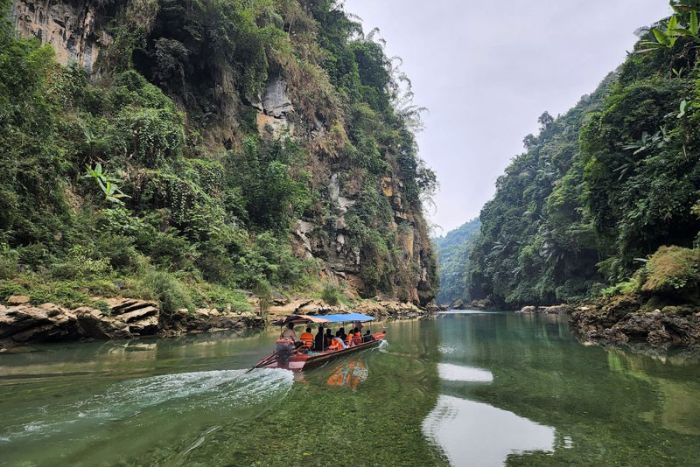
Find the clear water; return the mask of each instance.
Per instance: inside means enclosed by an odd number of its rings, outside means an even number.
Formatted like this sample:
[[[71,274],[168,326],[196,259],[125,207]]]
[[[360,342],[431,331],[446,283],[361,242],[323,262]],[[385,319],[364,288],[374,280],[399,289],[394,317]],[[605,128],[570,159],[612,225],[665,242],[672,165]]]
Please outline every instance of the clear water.
[[[421,465],[700,465],[700,365],[696,359],[679,356],[659,359],[578,344],[571,336],[566,323],[555,318],[497,313],[444,314],[432,320],[387,323],[389,344],[297,376],[283,370],[245,371],[274,345],[274,331],[243,337],[222,334],[170,340],[40,346],[36,352],[0,356],[0,465]]]

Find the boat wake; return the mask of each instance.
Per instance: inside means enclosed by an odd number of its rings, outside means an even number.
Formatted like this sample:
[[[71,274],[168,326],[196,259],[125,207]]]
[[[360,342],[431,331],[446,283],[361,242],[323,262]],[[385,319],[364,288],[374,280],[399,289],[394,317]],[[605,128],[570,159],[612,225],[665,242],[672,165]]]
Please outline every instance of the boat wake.
[[[128,419],[146,410],[155,410],[176,415],[209,409],[219,411],[223,408],[244,408],[263,404],[272,400],[279,400],[292,388],[293,376],[289,371],[265,369],[249,373],[244,370],[228,370],[171,374],[135,379],[113,384],[104,391],[82,401],[61,405],[40,407],[35,413],[30,414],[21,424],[7,427],[0,432],[0,444],[21,438],[36,438],[76,429]]]

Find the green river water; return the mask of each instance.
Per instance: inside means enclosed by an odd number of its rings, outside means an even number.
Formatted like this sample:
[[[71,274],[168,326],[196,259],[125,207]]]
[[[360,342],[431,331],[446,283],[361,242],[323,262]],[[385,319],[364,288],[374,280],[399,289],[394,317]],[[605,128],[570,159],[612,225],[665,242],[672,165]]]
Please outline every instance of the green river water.
[[[571,335],[565,321],[545,316],[467,312],[440,315],[434,319],[387,323],[388,344],[297,376],[283,370],[257,370],[246,374],[246,369],[272,349],[276,330],[243,337],[221,334],[176,339],[38,346],[33,353],[0,354],[0,465],[204,465],[448,465],[468,466],[513,465],[700,465],[700,363],[679,355],[662,359],[580,345]]]

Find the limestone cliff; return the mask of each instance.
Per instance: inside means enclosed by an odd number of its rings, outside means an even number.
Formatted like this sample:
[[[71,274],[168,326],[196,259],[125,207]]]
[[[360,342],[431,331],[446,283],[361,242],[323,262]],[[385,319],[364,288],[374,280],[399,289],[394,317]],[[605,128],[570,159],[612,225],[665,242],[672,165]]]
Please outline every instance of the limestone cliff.
[[[265,6],[260,2],[181,2],[162,0],[15,0],[12,12],[17,31],[21,37],[34,37],[54,48],[56,60],[63,65],[78,64],[96,84],[107,82],[120,70],[132,68],[163,90],[183,113],[192,154],[206,150],[212,160],[223,160],[221,154],[240,150],[251,132],[263,141],[292,141],[304,149],[306,156],[304,167],[313,202],[295,217],[288,236],[296,256],[319,264],[318,273],[323,280],[342,284],[349,293],[367,297],[393,298],[425,305],[434,297],[435,267],[426,222],[421,211],[420,191],[425,170],[415,154],[415,142],[404,117],[391,101],[397,97],[389,60],[382,54],[375,59],[372,55],[382,47],[355,34],[355,26],[336,3],[295,0]],[[128,182],[144,175],[130,166]],[[228,28],[227,21],[238,21],[246,27]],[[339,64],[344,60],[352,65],[344,69]],[[274,36],[274,46],[264,43]],[[203,186],[212,195],[215,187]],[[246,23],[248,13],[256,19]],[[352,96],[356,88],[363,96]],[[243,38],[247,27],[253,32]],[[340,29],[344,37],[336,40]]]

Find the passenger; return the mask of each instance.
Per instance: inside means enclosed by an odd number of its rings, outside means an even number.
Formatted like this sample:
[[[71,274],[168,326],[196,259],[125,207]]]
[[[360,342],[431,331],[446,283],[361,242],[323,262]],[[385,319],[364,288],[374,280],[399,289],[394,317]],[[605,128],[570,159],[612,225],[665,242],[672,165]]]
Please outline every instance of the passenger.
[[[323,325],[319,325],[318,331],[315,337],[314,348],[315,351],[321,352],[325,350],[326,348],[324,336],[324,329]]]
[[[341,340],[345,341],[347,337],[345,333],[345,331],[344,327],[342,327],[336,332],[335,336],[340,338]]]
[[[286,328],[281,332],[280,339],[290,339],[293,341],[291,342],[296,342],[297,338],[296,334],[294,330],[294,325],[291,321],[290,323],[288,323]]]
[[[296,335],[294,331],[294,324],[290,322],[287,326],[287,328],[282,331],[280,337],[276,343],[276,352],[278,363],[281,368],[287,368],[289,363],[290,358],[295,349],[296,341]]]
[[[363,338],[360,329],[356,327],[354,330],[353,335],[353,343],[354,345],[358,345],[363,343]]]
[[[329,328],[326,329],[326,334],[324,335],[325,345],[327,349],[331,344],[334,338],[332,332],[333,331]]]
[[[363,342],[370,342],[374,340],[374,338],[371,333],[369,329],[368,329],[363,337]]]
[[[312,349],[314,342],[314,337],[312,333],[311,332],[311,328],[307,327],[305,332],[301,334],[300,339],[302,343],[304,348],[308,350]]]
[[[346,347],[345,345],[339,337],[333,337],[331,342],[328,348],[328,350],[333,351],[337,351],[345,349]]]
[[[353,339],[354,329],[347,334],[347,335],[345,339],[345,342],[348,347],[354,346],[353,345]]]

